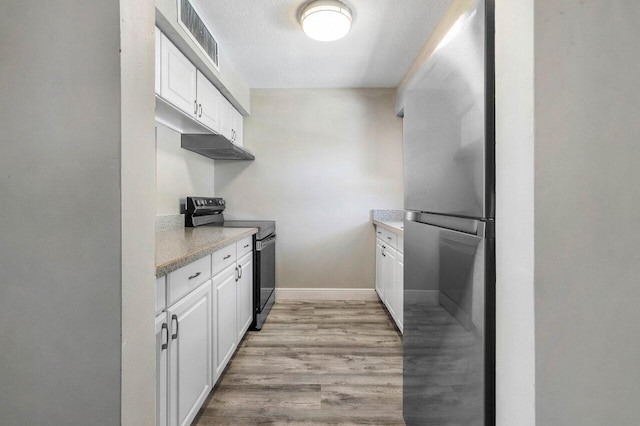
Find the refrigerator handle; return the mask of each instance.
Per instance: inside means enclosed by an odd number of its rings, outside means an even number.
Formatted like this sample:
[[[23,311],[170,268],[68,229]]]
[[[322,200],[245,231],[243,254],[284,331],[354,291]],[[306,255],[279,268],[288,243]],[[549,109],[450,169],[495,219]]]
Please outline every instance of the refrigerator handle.
[[[464,233],[475,235],[482,238],[495,238],[495,228],[493,219],[486,219],[482,220],[469,218],[442,215],[416,211],[405,211],[405,219],[408,221],[430,225],[438,227],[445,228]]]

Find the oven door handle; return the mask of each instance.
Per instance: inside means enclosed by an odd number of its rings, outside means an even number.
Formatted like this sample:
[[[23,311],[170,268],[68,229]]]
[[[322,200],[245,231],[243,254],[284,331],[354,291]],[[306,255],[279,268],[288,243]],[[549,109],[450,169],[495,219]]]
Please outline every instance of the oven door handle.
[[[276,234],[265,239],[256,242],[256,249],[257,251],[261,251],[267,247],[273,244],[275,244],[276,240]]]

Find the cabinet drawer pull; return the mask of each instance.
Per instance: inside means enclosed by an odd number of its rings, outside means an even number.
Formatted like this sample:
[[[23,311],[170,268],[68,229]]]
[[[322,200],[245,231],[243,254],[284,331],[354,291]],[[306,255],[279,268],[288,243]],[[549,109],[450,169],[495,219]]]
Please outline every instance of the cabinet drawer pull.
[[[202,108],[202,104],[200,104],[199,107],[199,117],[202,117],[202,113],[203,109]]]
[[[243,272],[242,265],[238,265],[239,271],[239,275],[238,279],[242,278]]]
[[[248,244],[243,247],[244,248],[248,248],[249,246],[249,244]]]
[[[236,266],[235,269],[235,281],[238,282],[239,278],[239,273],[238,266]]]
[[[391,237],[387,237],[388,240],[392,240],[392,238]]]
[[[166,350],[168,346],[169,336],[168,327],[166,323],[162,323],[161,334],[161,341],[163,342],[161,345],[161,350]],[[166,343],[164,343],[165,341],[165,334],[166,336]]]
[[[192,280],[192,279],[196,278],[201,275],[201,272],[197,272],[197,273],[193,275],[188,277],[188,280]]]
[[[223,260],[226,260],[230,258],[232,256],[230,254],[228,255],[224,257],[223,256]]]
[[[175,329],[175,333],[171,335],[172,340],[173,340],[177,339],[178,335],[179,323],[178,318],[176,314],[173,314],[171,318],[172,326],[173,328],[173,322],[175,319],[175,325],[176,323]]]

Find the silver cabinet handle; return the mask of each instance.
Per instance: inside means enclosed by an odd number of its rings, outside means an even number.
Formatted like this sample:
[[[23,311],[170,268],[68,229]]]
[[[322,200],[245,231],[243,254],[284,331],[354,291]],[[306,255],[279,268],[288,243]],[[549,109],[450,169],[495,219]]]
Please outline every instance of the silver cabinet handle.
[[[382,246],[382,248],[381,252],[382,256],[386,257],[385,251],[386,247],[384,246]]]
[[[188,277],[188,281],[189,280],[196,278],[201,275],[201,272],[197,272],[197,273],[193,275]]]
[[[178,335],[179,323],[178,318],[176,314],[173,314],[171,318],[172,327],[173,329],[173,323],[175,319],[176,328],[175,326],[175,333],[171,335],[172,340],[173,340],[177,339]]]
[[[224,257],[223,256],[223,260],[225,260],[231,257],[230,253],[229,255],[228,255]]]
[[[197,100],[194,100],[194,114],[197,115],[198,107]]]
[[[161,345],[161,350],[166,350],[168,346],[169,336],[168,327],[166,323],[162,323],[161,334],[161,341],[163,342]],[[164,338],[166,334],[166,344],[165,342],[164,344],[165,340]]]
[[[199,111],[199,117],[202,117],[202,113],[203,109],[202,108],[202,103],[201,105],[200,103],[199,108],[200,113]]]
[[[239,279],[242,278],[243,272],[242,265],[238,265],[239,269]]]
[[[238,270],[238,266],[236,266],[235,268],[235,272],[236,278],[235,276],[235,281],[238,282],[239,278]]]

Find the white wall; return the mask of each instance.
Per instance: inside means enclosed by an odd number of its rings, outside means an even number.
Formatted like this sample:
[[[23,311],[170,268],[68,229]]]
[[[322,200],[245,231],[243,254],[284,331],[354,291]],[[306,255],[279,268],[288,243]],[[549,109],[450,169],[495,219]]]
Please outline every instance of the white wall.
[[[536,355],[536,416],[539,425],[640,425],[640,308],[640,239],[638,233],[640,205],[640,120],[640,81],[639,76],[640,2],[622,0],[592,1],[535,1],[535,265]]]
[[[535,411],[535,399],[534,278],[534,110],[533,0],[514,1],[510,0],[497,0],[496,5],[496,196],[496,266],[497,270],[496,291],[496,402],[497,426],[532,426],[536,424]]]
[[[156,201],[157,215],[172,215],[181,213],[180,209],[181,199],[183,204],[186,196],[215,196],[214,177],[214,160],[181,148],[181,137],[179,133],[156,122],[156,142],[157,150],[156,159],[157,163],[156,167],[157,179]]]
[[[3,390],[0,399],[0,425],[114,425],[120,423],[121,355],[121,161],[120,10],[118,2],[64,0],[52,2],[26,1],[0,1],[0,189],[3,198],[0,204],[0,381]]]
[[[122,350],[121,425],[155,425],[155,269],[155,157],[154,124],[155,96],[154,92],[155,4],[153,0],[120,0],[121,60],[121,191],[122,301]]]
[[[251,91],[252,116],[245,120],[244,145],[257,156],[254,162],[216,161],[215,173],[216,195],[227,199],[229,217],[248,219],[273,219],[277,221],[277,286],[283,288],[374,288],[374,234],[369,217],[371,208],[401,209],[403,204],[402,183],[402,121],[394,115],[394,89],[265,89]]]

